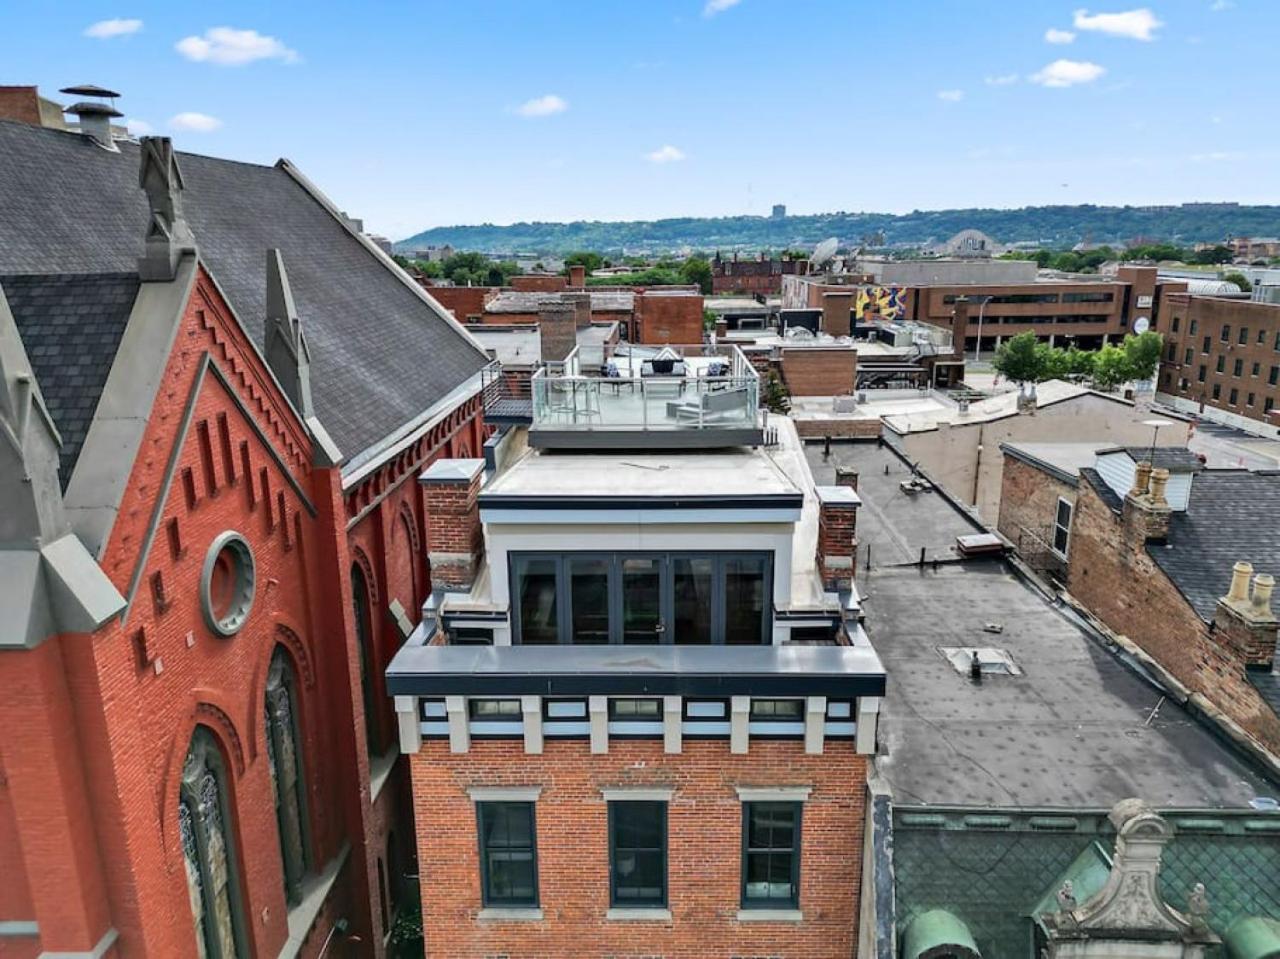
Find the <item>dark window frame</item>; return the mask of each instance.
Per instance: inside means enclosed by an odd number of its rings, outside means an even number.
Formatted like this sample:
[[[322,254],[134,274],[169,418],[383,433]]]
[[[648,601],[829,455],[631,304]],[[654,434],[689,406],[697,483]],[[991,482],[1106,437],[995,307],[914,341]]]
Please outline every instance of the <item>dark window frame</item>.
[[[477,800],[476,807],[477,840],[479,849],[479,865],[482,905],[486,907],[503,908],[538,908],[540,903],[540,891],[536,825],[537,827],[536,802],[524,800]],[[503,850],[524,851],[527,847],[532,865],[532,898],[517,897],[506,898],[493,895],[489,858],[490,850],[486,841],[485,814],[495,812],[498,807],[522,807],[528,814],[529,846],[503,846]]]
[[[661,722],[664,718],[664,705],[662,697],[610,697],[608,701],[608,720],[612,722]],[[656,710],[652,713],[634,712],[630,714],[624,714],[617,708],[624,703],[634,706],[654,706]]]
[[[743,809],[741,843],[740,905],[742,909],[799,909],[803,813],[803,802],[798,800],[751,800],[742,802]],[[790,856],[790,877],[791,895],[787,897],[752,897],[748,895],[749,857],[753,855],[773,856],[782,854],[782,847],[760,847],[754,850],[750,846],[750,816],[754,807],[789,807],[794,815],[792,830],[792,843],[786,854]]]
[[[531,561],[543,560],[555,563],[556,642],[533,645],[574,645],[572,635],[572,590],[569,564],[576,559],[605,559],[609,561],[609,645],[623,645],[623,562],[630,559],[657,559],[660,579],[659,603],[662,628],[656,645],[769,645],[772,641],[773,596],[775,571],[774,552],[766,550],[697,551],[693,550],[658,551],[514,551],[508,554],[509,589],[513,645],[525,645],[521,618],[520,577],[525,565]],[[677,560],[692,558],[712,560],[711,631],[709,643],[684,644],[675,633],[674,569]],[[759,639],[753,643],[727,644],[727,567],[730,561],[751,559],[763,562],[763,601],[761,606]]]
[[[467,699],[468,717],[469,722],[510,722],[523,720],[522,701],[516,697],[478,697]],[[503,706],[514,704],[514,711],[499,711],[493,714],[478,714],[477,707],[487,703],[497,703]]]
[[[1052,542],[1052,551],[1063,559],[1067,558],[1070,546],[1070,532],[1074,511],[1074,503],[1060,496],[1057,500],[1054,522]],[[1066,507],[1066,522],[1063,526],[1063,507]],[[1062,542],[1061,548],[1059,545],[1060,537]]]
[[[608,801],[608,839],[610,907],[630,909],[668,909],[669,899],[669,803],[665,800],[613,799]],[[658,851],[661,862],[661,893],[659,897],[645,900],[630,898],[618,899],[618,881],[617,854],[619,849],[649,853]],[[617,846],[617,815],[622,805],[636,806],[641,805],[651,806],[660,810],[659,820],[660,844],[657,850],[639,846]]]
[[[759,699],[755,698],[751,699],[748,717],[749,722],[803,722],[805,718],[805,699],[794,697],[767,697]],[[775,711],[770,716],[764,713],[764,704],[769,704],[775,709],[780,702],[789,705],[794,704],[798,706],[798,714],[794,716],[780,715]]]

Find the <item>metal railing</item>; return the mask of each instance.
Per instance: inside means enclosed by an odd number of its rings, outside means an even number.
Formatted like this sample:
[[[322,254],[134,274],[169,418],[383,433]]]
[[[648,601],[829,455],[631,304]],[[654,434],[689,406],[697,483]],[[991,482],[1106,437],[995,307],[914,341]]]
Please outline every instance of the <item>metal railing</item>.
[[[755,428],[761,426],[759,375],[735,345],[637,346],[622,343],[605,346],[599,363],[585,364],[577,347],[561,362],[548,364],[531,378],[533,428],[564,430],[654,430]]]

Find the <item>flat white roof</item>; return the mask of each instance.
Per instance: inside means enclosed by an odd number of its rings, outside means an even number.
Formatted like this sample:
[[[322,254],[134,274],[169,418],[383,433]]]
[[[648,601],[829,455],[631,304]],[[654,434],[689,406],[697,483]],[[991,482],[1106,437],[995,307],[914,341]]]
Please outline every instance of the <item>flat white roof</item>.
[[[939,404],[935,409],[884,416],[885,425],[900,434],[928,431],[945,424],[960,425],[993,421],[1016,414],[1018,393],[1013,391],[969,404],[969,410],[963,414],[955,404]],[[1036,385],[1037,408],[1093,393],[1089,388],[1059,380],[1050,380]]]

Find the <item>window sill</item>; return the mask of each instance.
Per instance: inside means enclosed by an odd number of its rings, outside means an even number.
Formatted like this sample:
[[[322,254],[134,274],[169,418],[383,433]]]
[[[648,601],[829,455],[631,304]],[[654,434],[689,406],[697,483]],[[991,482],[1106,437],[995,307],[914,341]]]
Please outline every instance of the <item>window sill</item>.
[[[337,881],[338,876],[350,853],[350,845],[344,843],[342,848],[318,874],[313,873],[302,880],[302,895],[299,903],[289,909],[287,917],[288,938],[279,954],[279,959],[290,959],[300,954],[310,931]]]
[[[737,914],[737,920],[741,922],[801,922],[804,918],[802,911],[797,909],[752,908],[750,909],[740,909]]]
[[[540,907],[484,907],[479,912],[477,918],[482,921],[537,921],[545,919],[543,911]]]
[[[398,744],[394,744],[384,755],[370,755],[370,804],[375,803],[389,779],[400,754]]]
[[[622,908],[616,907],[607,909],[606,919],[613,921],[653,921],[668,922],[672,921],[672,914],[669,908]]]

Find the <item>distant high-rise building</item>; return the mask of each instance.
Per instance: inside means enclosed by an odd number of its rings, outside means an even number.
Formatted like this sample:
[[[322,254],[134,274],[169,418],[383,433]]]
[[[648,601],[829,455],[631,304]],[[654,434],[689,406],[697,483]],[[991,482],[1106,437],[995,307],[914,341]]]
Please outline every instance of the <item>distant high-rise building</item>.
[[[785,204],[774,204],[771,213],[771,218],[776,219],[781,219],[786,217],[786,208]]]

